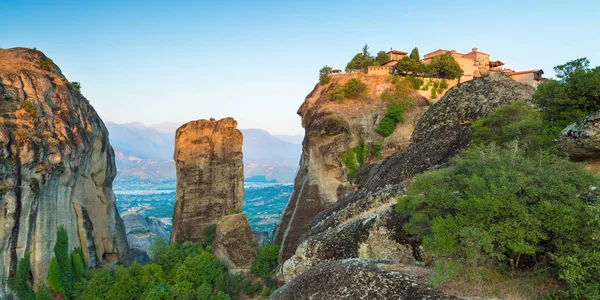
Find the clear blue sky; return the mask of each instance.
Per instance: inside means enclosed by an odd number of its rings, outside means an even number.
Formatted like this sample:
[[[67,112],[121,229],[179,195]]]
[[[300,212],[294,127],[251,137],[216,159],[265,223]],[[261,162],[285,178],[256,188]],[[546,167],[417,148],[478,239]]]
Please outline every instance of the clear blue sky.
[[[392,48],[408,51],[417,45],[422,54],[440,48],[455,49],[461,53],[476,47],[516,70],[542,68],[550,77],[554,66],[576,58],[587,56],[593,65],[600,65],[600,40],[597,36],[600,25],[600,1],[432,1],[355,1],[351,0],[309,1],[122,1],[0,0],[0,48],[36,47],[54,60],[70,80],[82,82],[84,93],[104,120],[120,123],[138,121],[148,124],[168,121],[181,122],[202,118],[234,116],[243,128],[262,128],[276,134],[297,134],[303,132],[296,111],[317,80],[318,69],[326,64],[340,69],[367,42],[373,53]]]

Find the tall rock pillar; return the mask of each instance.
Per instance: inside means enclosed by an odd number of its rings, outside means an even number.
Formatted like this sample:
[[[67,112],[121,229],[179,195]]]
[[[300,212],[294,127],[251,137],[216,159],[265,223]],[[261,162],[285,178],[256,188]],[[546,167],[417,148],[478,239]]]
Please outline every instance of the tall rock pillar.
[[[171,243],[194,242],[203,242],[205,229],[211,225],[216,223],[231,210],[241,211],[243,199],[243,164],[242,145],[243,139],[241,131],[237,129],[237,122],[232,118],[225,118],[218,121],[213,119],[192,121],[181,126],[176,133],[174,159],[176,163],[177,179],[175,206],[171,236]]]

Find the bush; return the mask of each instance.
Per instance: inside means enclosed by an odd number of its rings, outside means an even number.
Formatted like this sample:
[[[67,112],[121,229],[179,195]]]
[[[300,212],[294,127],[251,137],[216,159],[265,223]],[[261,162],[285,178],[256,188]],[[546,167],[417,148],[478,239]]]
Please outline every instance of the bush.
[[[381,151],[382,149],[382,143],[380,142],[373,142],[371,145],[370,149],[370,153],[371,157],[379,159],[383,158]]]
[[[495,143],[499,145],[504,145],[517,139],[522,145],[530,150],[536,150],[553,147],[552,136],[546,134],[542,119],[541,114],[537,111],[527,102],[523,100],[520,100],[498,108],[491,112],[486,116],[476,121],[471,125],[472,133],[472,145],[477,146],[486,145],[491,143]]]
[[[230,296],[234,297],[238,294],[240,282],[238,277],[227,272],[222,272],[215,282],[215,286],[216,290],[224,293]]]
[[[30,256],[28,252],[18,261],[17,268],[15,274],[9,277],[7,283],[11,290],[15,292],[20,299],[29,300],[35,300],[35,296],[33,290],[29,284],[30,274],[31,271],[29,262],[30,260]]]
[[[600,278],[596,277],[597,267],[596,254],[600,250],[599,235],[600,211],[597,203],[585,203],[578,196],[590,192],[590,187],[600,184],[597,175],[587,172],[582,165],[570,162],[553,155],[539,151],[528,153],[513,144],[503,149],[493,145],[468,150],[452,161],[454,165],[448,168],[432,171],[416,176],[404,196],[398,199],[397,211],[409,219],[404,227],[407,232],[422,240],[423,247],[438,258],[451,259],[463,266],[480,266],[490,264],[507,264],[514,270],[530,267],[543,262],[548,255],[553,257],[563,279],[572,286],[593,286],[600,283]],[[572,264],[578,260],[585,268]]]
[[[364,163],[366,159],[366,149],[364,141],[361,138],[356,146],[349,149],[339,154],[340,159],[348,171],[348,178],[351,179],[359,172]]]
[[[37,108],[33,103],[26,99],[22,101],[20,105],[22,109],[24,109],[27,113],[33,117],[38,117],[39,115]]]
[[[589,114],[600,109],[600,67],[590,68],[589,61],[585,58],[581,58],[556,67],[554,69],[559,80],[546,80],[539,85],[533,97],[535,103],[544,109],[541,111],[543,119],[554,135],[558,135],[567,125],[580,120]]]
[[[229,209],[226,214],[227,215],[232,215],[241,213],[242,212],[238,209]]]
[[[86,270],[85,263],[83,259],[83,256],[82,249],[78,247],[78,248],[74,249],[72,253],[71,254],[71,259],[73,267],[74,277],[77,281],[83,279],[85,276]]]
[[[320,69],[319,74],[319,81],[321,85],[324,85],[330,82],[331,78],[332,70],[332,68],[327,65],[326,65]]]
[[[205,230],[204,237],[206,246],[212,246],[213,243],[217,225],[215,224],[208,226]]]
[[[259,247],[257,257],[251,267],[251,272],[259,277],[264,278],[271,276],[274,272],[277,262],[279,254],[279,247],[275,244],[268,244]]]
[[[74,82],[67,82],[66,84],[68,88],[72,91],[79,93],[81,93],[81,84],[82,83],[73,81]]]
[[[259,282],[257,282],[253,283],[251,279],[246,279],[242,281],[242,290],[244,294],[251,298],[253,298],[258,295],[262,293],[263,289],[263,285]]]
[[[45,57],[43,58],[38,60],[37,63],[38,67],[43,70],[46,71],[50,71],[53,64],[53,61],[49,58]]]
[[[439,87],[441,91],[446,90],[449,86],[447,81],[445,80],[447,79],[444,79],[440,82]]]
[[[366,84],[365,84],[359,80],[354,78],[352,78],[343,86],[344,96],[352,99],[356,99],[362,96],[366,93],[367,88]]]
[[[274,286],[272,287],[266,287],[264,288],[262,293],[261,296],[263,299],[268,299],[270,296],[276,289]]]
[[[35,300],[53,300],[53,298],[51,294],[48,290],[48,287],[44,285],[41,285],[38,290],[35,294]]]
[[[414,77],[414,76],[409,75],[405,77],[405,80],[411,83],[412,88],[416,90],[420,89],[423,84],[424,84],[424,80],[423,79]]]
[[[377,133],[384,137],[390,136],[394,131],[397,123],[402,122],[404,119],[405,105],[402,103],[392,103],[388,105],[388,106],[383,118],[375,130]]]
[[[332,101],[342,102],[345,98],[344,88],[341,86],[337,86],[331,91],[327,94],[329,100]]]

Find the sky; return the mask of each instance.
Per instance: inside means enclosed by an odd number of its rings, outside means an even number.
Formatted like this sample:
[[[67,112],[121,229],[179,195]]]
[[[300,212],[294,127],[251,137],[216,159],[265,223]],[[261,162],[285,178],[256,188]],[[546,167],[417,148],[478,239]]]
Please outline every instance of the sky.
[[[357,1],[351,0],[305,1],[186,1],[146,0],[142,1],[90,0],[0,0],[0,48],[35,47],[54,60],[69,80],[81,82],[83,92],[104,120],[118,123],[139,122],[147,125],[164,122],[183,123],[195,119],[233,117],[238,120],[240,128],[262,128],[274,134],[303,134],[297,110],[318,80],[318,71],[324,64],[341,69],[367,43],[372,53],[391,48],[408,51],[417,46],[422,54],[441,48],[465,53],[475,46],[515,70],[543,68],[546,77],[553,77],[552,67],[580,57],[587,57],[593,66],[600,65],[600,40],[597,36],[600,25],[600,1],[511,1],[439,1],[431,0],[409,1]]]

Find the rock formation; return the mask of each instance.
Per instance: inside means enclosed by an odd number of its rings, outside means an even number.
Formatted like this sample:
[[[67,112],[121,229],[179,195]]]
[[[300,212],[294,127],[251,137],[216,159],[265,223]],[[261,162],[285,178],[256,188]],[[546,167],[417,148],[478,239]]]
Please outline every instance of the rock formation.
[[[409,267],[384,261],[361,259],[349,259],[320,264],[308,270],[274,292],[269,299],[274,300],[299,299],[391,299],[415,300],[428,299],[457,299],[454,297],[445,295],[427,285],[428,270],[416,267]]]
[[[218,121],[212,120],[196,120],[183,125],[176,131],[174,159],[176,163],[177,183],[171,242],[177,243],[188,242],[204,242],[204,230],[209,226],[216,223],[231,210],[241,211],[243,199],[243,187],[242,134],[237,128],[237,122],[232,118],[226,118]]]
[[[146,218],[134,211],[128,211],[121,214],[124,223],[127,241],[130,248],[135,248],[144,252],[150,257],[152,253],[149,249],[156,237],[161,237],[168,241],[169,237],[169,233],[165,227],[159,219],[152,217]]]
[[[253,231],[254,236],[256,237],[257,241],[260,246],[265,245],[270,243],[270,240],[268,231]]]
[[[213,245],[213,254],[222,261],[231,273],[235,274],[247,272],[256,258],[258,246],[257,240],[251,230],[244,213],[224,216],[217,224]]]
[[[560,136],[557,141],[557,146],[562,153],[568,155],[571,160],[578,161],[584,161],[588,163],[588,169],[596,172],[600,171],[600,111],[596,111],[578,122],[571,124],[562,131]]]
[[[128,248],[121,219],[116,209],[112,185],[116,172],[113,150],[104,124],[86,98],[80,93],[78,84],[70,83],[52,61],[39,51],[22,48],[0,49],[0,199],[0,261],[0,298],[8,297],[4,284],[7,277],[15,271],[18,260],[27,253],[31,254],[30,262],[34,287],[40,286],[45,280],[48,265],[53,255],[57,226],[64,225],[68,231],[70,248],[81,246],[87,266],[94,267],[117,263],[128,263]]]
[[[427,264],[430,259],[420,248],[416,241],[402,232],[403,220],[393,211],[392,206],[404,190],[404,183],[412,176],[432,168],[443,166],[452,157],[470,144],[470,124],[496,108],[520,99],[530,100],[534,91],[532,87],[518,83],[503,74],[494,74],[454,86],[435,104],[424,113],[413,133],[407,149],[363,168],[357,175],[354,182],[359,188],[343,199],[316,215],[310,226],[298,240],[297,248],[289,260],[284,262],[279,274],[287,281],[308,269],[302,276],[324,262],[329,262],[352,258],[366,258],[391,260],[409,265]]]
[[[297,113],[302,117],[302,125],[305,129],[305,136],[300,164],[294,187],[294,192],[282,215],[281,220],[274,235],[274,241],[281,245],[281,262],[292,256],[301,235],[309,229],[313,217],[342,199],[354,189],[348,176],[348,170],[343,164],[340,158],[341,153],[363,141],[370,150],[374,143],[381,143],[381,153],[386,157],[406,148],[413,129],[421,115],[426,110],[427,100],[414,92],[409,96],[416,104],[415,108],[405,114],[405,120],[399,124],[393,134],[385,139],[375,132],[376,126],[386,112],[387,104],[379,98],[384,91],[393,91],[395,88],[389,76],[367,76],[363,74],[354,73],[334,76],[328,85],[317,84],[312,92],[307,97]],[[335,88],[344,84],[352,78],[357,78],[368,86],[368,99],[346,99],[340,103],[329,99],[327,94]],[[367,162],[379,160],[375,155],[367,154]]]

